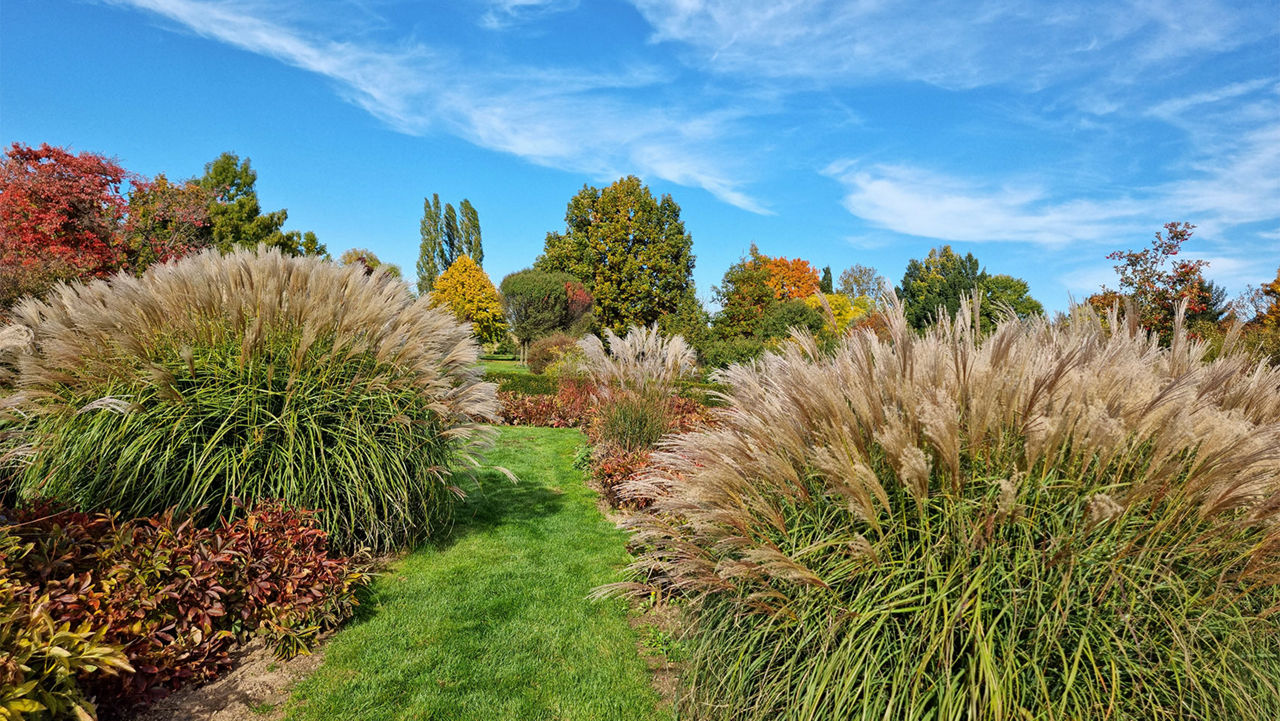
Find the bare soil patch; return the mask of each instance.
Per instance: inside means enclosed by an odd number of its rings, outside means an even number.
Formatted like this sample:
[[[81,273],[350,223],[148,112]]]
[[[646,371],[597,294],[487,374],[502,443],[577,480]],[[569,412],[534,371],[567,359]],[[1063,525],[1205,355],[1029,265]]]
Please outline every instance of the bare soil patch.
[[[135,721],[274,721],[283,718],[285,704],[295,683],[313,672],[323,660],[323,646],[309,655],[300,655],[287,661],[278,660],[263,641],[255,639],[238,652],[235,665],[228,673],[205,685],[181,689],[157,703],[135,718]]]

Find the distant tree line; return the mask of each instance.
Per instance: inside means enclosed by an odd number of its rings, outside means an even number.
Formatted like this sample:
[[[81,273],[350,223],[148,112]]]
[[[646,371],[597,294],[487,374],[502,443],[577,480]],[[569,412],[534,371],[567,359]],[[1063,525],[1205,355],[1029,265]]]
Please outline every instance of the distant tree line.
[[[529,268],[507,275],[497,287],[483,270],[484,252],[479,213],[469,199],[444,204],[437,193],[424,199],[416,267],[416,290],[472,324],[476,337],[491,348],[523,346],[557,332],[573,336],[657,324],[664,332],[685,335],[707,365],[752,359],[799,327],[829,341],[854,328],[880,329],[886,296],[892,289],[911,327],[921,329],[958,310],[964,299],[977,298],[982,329],[990,329],[1005,314],[1026,318],[1045,312],[1024,279],[987,271],[973,254],[942,245],[909,262],[899,283],[893,287],[872,267],[855,263],[837,274],[805,259],[766,255],[753,243],[710,290],[714,311],[704,306],[694,290],[692,238],[681,217],[681,208],[669,194],[655,196],[639,178],[628,175],[603,188],[586,185],[567,202],[563,229],[546,232],[542,252]],[[116,272],[140,273],[150,265],[209,247],[225,251],[264,244],[293,254],[329,256],[325,247],[311,231],[286,230],[287,210],[263,211],[256,190],[257,175],[248,159],[226,152],[208,163],[199,177],[174,182],[162,174],[147,179],[98,154],[14,143],[0,161],[0,313],[23,295],[40,293],[58,281],[103,277]],[[1167,223],[1147,249],[1114,251],[1118,283],[1087,298],[1087,304],[1104,313],[1119,305],[1132,310],[1140,325],[1167,342],[1172,335],[1178,306],[1186,308],[1183,321],[1198,337],[1221,341],[1231,323],[1243,323],[1249,343],[1280,358],[1280,275],[1234,299],[1202,274],[1207,262],[1178,257],[1195,228],[1190,223]],[[353,248],[341,254],[338,262],[399,278],[402,271],[367,249]]]

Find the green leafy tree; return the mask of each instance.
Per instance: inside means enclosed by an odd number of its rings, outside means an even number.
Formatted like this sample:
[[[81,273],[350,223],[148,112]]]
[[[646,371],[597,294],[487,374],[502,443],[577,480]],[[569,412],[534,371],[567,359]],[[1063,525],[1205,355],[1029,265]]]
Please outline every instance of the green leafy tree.
[[[559,272],[549,272],[533,268],[511,273],[501,281],[500,290],[504,300],[506,315],[511,331],[523,345],[557,331],[565,331],[590,308],[589,302],[584,305],[576,301],[582,288],[577,279],[570,274]]]
[[[603,189],[586,186],[569,201],[565,215],[566,231],[547,233],[544,254],[535,262],[535,268],[552,272],[565,272],[581,279],[595,297],[595,317],[600,324],[621,333],[630,326],[647,326],[666,314],[675,312],[694,291],[692,241],[680,218],[680,207],[668,194],[656,199],[638,177],[628,176]]]
[[[949,245],[932,249],[924,261],[911,259],[901,286],[897,292],[904,305],[904,314],[912,327],[919,329],[927,327],[936,321],[938,308],[943,308],[949,314],[955,315],[962,300],[969,298],[976,292],[980,300],[980,321],[983,330],[992,330],[1000,316],[1002,306],[1007,306],[1020,318],[1043,314],[1043,306],[1029,295],[1029,285],[1025,280],[1004,274],[989,275],[972,254],[957,255]]]
[[[819,291],[824,294],[829,294],[833,293],[833,280],[832,271],[830,266],[823,267],[821,278],[819,285]]]
[[[461,246],[463,254],[469,257],[479,266],[483,267],[483,252],[481,231],[478,213],[468,199],[463,199],[459,205]]]
[[[771,275],[766,256],[762,255],[753,242],[746,255],[727,269],[720,285],[712,288],[714,298],[722,307],[713,320],[713,327],[721,338],[756,336],[766,312],[779,300],[769,282]]]
[[[365,266],[367,273],[371,274],[378,269],[383,269],[394,278],[402,278],[401,268],[395,264],[382,262],[374,252],[361,248],[353,248],[344,252],[339,259],[340,265],[349,265],[353,263],[359,263]]]
[[[424,211],[420,226],[420,250],[417,264],[418,288],[420,295],[432,291],[436,279],[442,271],[450,267],[463,255],[468,255],[478,266],[483,264],[483,249],[478,213],[468,199],[463,199],[457,210],[449,203],[441,204],[438,194],[434,194],[429,198],[424,198]]]
[[[827,324],[822,311],[800,299],[787,299],[773,304],[765,313],[759,325],[757,336],[759,340],[766,341],[789,337],[792,328],[800,328],[816,335],[824,330]]]
[[[287,219],[287,209],[263,214],[255,188],[257,173],[251,167],[249,157],[241,161],[238,155],[227,152],[206,165],[204,175],[196,182],[214,195],[208,211],[210,244],[225,252],[240,248],[253,248],[262,243],[292,255],[310,255],[327,256],[326,248],[317,239],[313,232],[285,231],[281,229]]]
[[[983,283],[984,299],[981,311],[985,322],[993,323],[998,312],[997,307],[1001,305],[1009,307],[1021,318],[1044,314],[1043,305],[1029,295],[1029,285],[1025,280],[1004,274],[987,277]]]
[[[958,310],[961,300],[969,295],[987,280],[987,274],[980,266],[978,261],[970,252],[960,257],[948,244],[931,250],[924,260],[910,259],[901,284],[896,291],[903,304],[906,319],[913,328],[923,329],[936,321],[939,307],[952,315]]]
[[[855,264],[841,272],[839,279],[839,291],[853,299],[865,296],[870,299],[873,303],[878,301],[886,280],[873,268],[859,264]]]

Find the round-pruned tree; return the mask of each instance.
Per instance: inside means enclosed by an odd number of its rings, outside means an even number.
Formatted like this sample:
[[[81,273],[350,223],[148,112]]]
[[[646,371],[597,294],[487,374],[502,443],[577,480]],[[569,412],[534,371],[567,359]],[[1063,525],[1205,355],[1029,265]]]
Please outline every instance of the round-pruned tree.
[[[522,345],[557,331],[566,331],[577,319],[590,310],[591,298],[577,278],[567,273],[546,271],[532,268],[510,274],[502,280],[500,287],[511,332]]]

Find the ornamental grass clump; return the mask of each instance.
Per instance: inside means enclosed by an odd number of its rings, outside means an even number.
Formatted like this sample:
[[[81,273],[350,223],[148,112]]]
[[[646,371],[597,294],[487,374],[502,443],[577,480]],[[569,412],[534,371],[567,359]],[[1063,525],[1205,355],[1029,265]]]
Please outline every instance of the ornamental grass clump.
[[[582,366],[588,377],[601,389],[615,388],[635,392],[669,396],[674,394],[677,381],[693,376],[696,366],[696,353],[680,335],[665,336],[655,327],[631,327],[625,336],[620,337],[607,327],[604,331],[605,343],[598,336],[590,335],[577,342],[583,353]]]
[[[605,590],[683,594],[689,600],[688,663],[679,700],[682,719],[1009,719],[1280,719],[1280,372],[1230,349],[1206,363],[1206,346],[1178,330],[1169,349],[1114,310],[1104,321],[1083,307],[1059,322],[1007,319],[985,338],[975,332],[979,316],[971,306],[918,336],[908,328],[899,306],[888,313],[886,338],[859,331],[825,354],[805,335],[752,365],[730,367],[717,378],[729,387],[716,426],[666,439],[655,470],[630,481],[630,493],[657,498],[653,511],[630,520],[646,553],[632,567],[644,581]]]
[[[236,516],[241,502],[278,498],[292,506],[322,510],[319,522],[338,548],[391,549],[421,540],[447,520],[452,501],[462,494],[455,473],[473,465],[484,436],[476,421],[496,417],[495,385],[481,381],[477,347],[466,325],[409,292],[405,284],[387,274],[261,249],[222,255],[212,251],[151,268],[139,278],[119,275],[106,281],[58,286],[44,300],[24,300],[13,311],[0,361],[12,369],[16,391],[0,403],[13,429],[8,457],[24,459],[18,487],[24,497],[55,497],[86,509],[111,509],[129,516],[151,515],[168,508],[199,509],[203,521]]]

